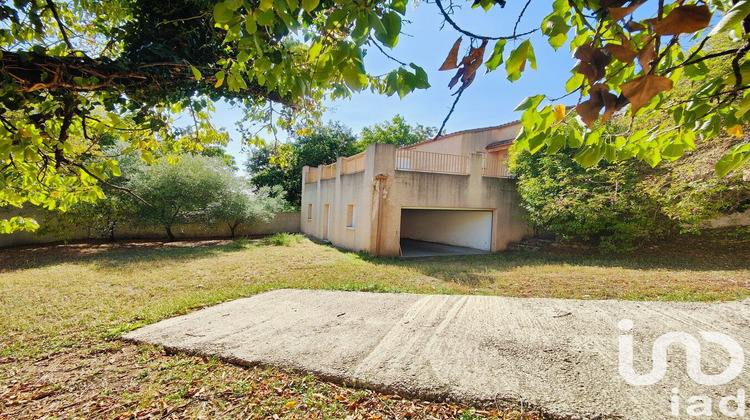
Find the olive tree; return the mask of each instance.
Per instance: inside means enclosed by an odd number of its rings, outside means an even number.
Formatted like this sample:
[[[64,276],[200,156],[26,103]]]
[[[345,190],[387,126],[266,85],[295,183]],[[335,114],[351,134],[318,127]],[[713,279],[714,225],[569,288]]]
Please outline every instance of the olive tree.
[[[272,188],[263,186],[253,193],[248,182],[240,177],[234,177],[229,178],[217,201],[212,205],[209,214],[210,220],[216,223],[224,223],[230,228],[230,237],[234,238],[238,227],[242,225],[249,227],[262,223],[266,223],[272,220],[276,214],[284,209],[287,204],[284,199],[284,194],[280,186]]]
[[[174,240],[173,227],[178,224],[205,223],[211,220],[211,208],[222,196],[227,185],[226,180],[232,173],[220,159],[197,155],[182,155],[176,163],[172,164],[164,159],[153,165],[144,165],[129,186],[135,193],[144,200],[137,208],[135,215],[139,224],[162,226],[170,240]]]

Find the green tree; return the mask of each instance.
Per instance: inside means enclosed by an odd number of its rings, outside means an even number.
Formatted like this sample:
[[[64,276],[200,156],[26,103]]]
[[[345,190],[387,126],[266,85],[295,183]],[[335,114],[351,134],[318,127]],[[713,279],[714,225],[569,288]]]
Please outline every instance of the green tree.
[[[337,158],[343,156],[349,156],[358,153],[363,149],[350,129],[337,121],[328,123],[294,135],[290,143],[273,146],[263,146],[252,150],[247,165],[247,171],[250,175],[252,184],[257,188],[280,185],[291,205],[296,208],[300,207],[302,168],[306,166],[315,167],[336,162]]]
[[[585,168],[571,158],[575,151],[568,150],[549,154],[530,154],[527,150],[516,154],[512,161],[511,169],[518,177],[518,190],[529,221],[536,228],[555,232],[562,239],[589,240],[603,251],[628,250],[643,240],[675,231],[677,224],[664,215],[659,205],[643,188],[643,164],[633,161],[618,163],[599,162],[596,166]]]
[[[226,224],[230,230],[230,237],[234,239],[236,230],[240,225],[251,226],[269,222],[276,214],[284,209],[286,204],[280,185],[273,188],[265,187],[258,189],[255,193],[251,193],[248,183],[243,179],[233,176],[228,179],[217,201],[211,205],[209,215],[210,221]]]
[[[97,140],[106,135],[119,135],[149,162],[171,135],[174,116],[189,112],[201,126],[201,114],[213,100],[224,99],[246,106],[249,116],[284,129],[293,126],[299,117],[319,117],[322,100],[368,89],[382,94],[403,96],[429,86],[426,72],[415,63],[394,61],[394,70],[378,75],[369,74],[362,61],[366,52],[391,48],[397,45],[408,6],[408,0],[379,0],[363,2],[324,0],[287,1],[283,0],[99,1],[20,0],[0,4],[0,78],[0,207],[30,202],[49,208],[67,208],[80,201],[95,201],[103,196],[101,187],[119,174],[116,160],[102,152]],[[505,0],[436,0],[421,7],[436,7],[447,25],[471,44],[467,49],[445,46],[448,56],[441,69],[457,71],[449,86],[457,88],[457,101],[474,80],[482,64],[490,72],[503,65],[508,79],[516,82],[527,69],[537,68],[534,46],[544,37],[556,50],[566,45],[579,61],[565,87],[582,98],[575,111],[582,121],[565,118],[565,107],[540,95],[532,96],[517,108],[523,113],[518,149],[538,150],[542,144],[578,148],[578,161],[591,167],[604,157],[609,161],[637,158],[653,165],[692,148],[693,135],[706,141],[724,132],[744,139],[743,127],[748,122],[750,105],[747,56],[750,2],[725,0],[644,2],[635,0],[555,0],[542,22],[528,22],[527,3],[518,4],[509,20],[517,22],[507,34],[478,34],[474,27],[463,28],[452,19],[452,10],[461,4],[484,10],[506,7]],[[632,116],[667,109],[670,119],[644,130],[629,130],[618,135],[605,133],[602,123],[618,110],[628,107]],[[721,176],[750,160],[750,144],[745,139],[717,162],[716,169]],[[686,102],[666,101],[665,95],[682,74],[694,83]],[[706,54],[707,36],[730,31],[734,39],[724,50]],[[713,57],[731,63],[731,77],[711,77],[708,64]],[[724,14],[712,32],[706,33],[714,13]],[[0,221],[0,229],[11,230],[25,223]],[[579,133],[573,138],[564,137],[571,127]]]
[[[360,142],[363,148],[369,145],[378,143],[393,144],[398,147],[402,147],[432,138],[436,135],[437,129],[433,127],[427,127],[417,124],[413,126],[407,123],[401,115],[396,115],[390,121],[363,128],[360,139]]]
[[[231,177],[231,170],[225,166],[221,160],[198,155],[181,155],[177,163],[171,164],[164,160],[152,165],[143,166],[140,172],[133,177],[130,188],[148,204],[140,204],[134,216],[141,225],[155,225],[162,226],[170,240],[176,239],[172,230],[175,225],[193,223],[207,223],[211,219],[210,211],[212,206],[219,201],[226,186],[226,180]]]

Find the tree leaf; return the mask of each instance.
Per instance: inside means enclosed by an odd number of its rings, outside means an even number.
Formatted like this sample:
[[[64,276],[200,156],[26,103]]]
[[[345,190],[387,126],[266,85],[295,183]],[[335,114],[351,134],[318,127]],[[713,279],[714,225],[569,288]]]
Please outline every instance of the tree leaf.
[[[609,7],[608,10],[611,17],[613,21],[617,21],[622,19],[626,16],[630,14],[641,5],[644,1],[638,1],[626,7]]]
[[[506,72],[510,81],[516,81],[524,70],[527,61],[530,63],[532,68],[536,69],[536,61],[533,49],[530,40],[525,40],[515,49],[511,52],[506,62]]]
[[[712,15],[707,5],[686,4],[675,8],[665,17],[661,20],[655,22],[652,26],[654,32],[660,35],[676,35],[684,33],[692,33],[708,27]]]
[[[603,49],[607,51],[619,61],[625,63],[629,63],[633,61],[639,54],[633,50],[630,42],[624,34],[620,34],[621,44],[607,44]]]
[[[224,82],[226,75],[227,74],[223,71],[220,71],[215,74],[215,77],[217,80],[214,86],[215,88],[219,88]]]
[[[638,54],[638,61],[642,68],[644,73],[649,73],[651,70],[651,63],[657,55],[655,46],[655,42],[651,39],[641,50]]]
[[[503,61],[503,53],[506,42],[505,38],[497,41],[493,50],[489,58],[485,63],[485,65],[488,69],[488,71],[494,71]]]
[[[455,42],[444,62],[439,69],[439,71],[449,70],[458,68],[457,58],[460,45],[462,41],[462,37],[459,37]]]
[[[578,68],[578,72],[585,75],[591,84],[604,77],[606,73],[606,67],[611,61],[611,57],[598,48],[595,48],[590,45],[582,45],[575,50],[574,57],[579,59],[580,63]]]
[[[252,14],[248,14],[245,18],[245,26],[246,32],[249,36],[253,34],[257,31],[257,27],[256,23],[255,18]]]
[[[728,134],[738,138],[743,138],[744,136],[742,128],[742,126],[738,124],[726,129],[726,131]]]
[[[620,109],[622,106],[618,107],[618,98],[609,91],[608,85],[604,84],[596,84],[590,88],[590,99],[581,103],[576,107],[576,111],[586,125],[592,127],[599,118],[599,114],[602,108],[607,108],[602,118],[602,122],[606,122],[616,110]]]
[[[302,0],[302,7],[305,11],[310,12],[311,12],[316,8],[317,8],[320,2],[320,0]]]
[[[402,15],[405,15],[406,11],[407,0],[393,0],[390,4],[389,6],[391,9],[396,11]]]
[[[381,22],[385,29],[384,33],[380,34],[376,31],[376,38],[388,47],[392,48],[397,44],[401,28],[401,19],[397,13],[393,11],[389,11],[383,15]]]
[[[707,36],[713,36],[718,35],[728,28],[730,28],[742,22],[750,13],[750,0],[739,0],[722,18]]]
[[[662,76],[652,75],[646,75],[637,78],[620,86],[622,93],[631,102],[633,115],[641,108],[657,95],[662,92],[668,91],[672,89],[673,83],[671,79]]]
[[[558,122],[562,121],[565,117],[566,112],[566,108],[563,104],[558,104],[554,106],[553,110],[555,117],[556,122]]]
[[[215,3],[213,11],[214,19],[217,23],[226,23],[230,21],[234,16],[233,10],[230,10],[224,2]]]
[[[193,74],[194,78],[198,81],[202,79],[202,76],[200,72],[196,67],[191,65],[190,68]]]

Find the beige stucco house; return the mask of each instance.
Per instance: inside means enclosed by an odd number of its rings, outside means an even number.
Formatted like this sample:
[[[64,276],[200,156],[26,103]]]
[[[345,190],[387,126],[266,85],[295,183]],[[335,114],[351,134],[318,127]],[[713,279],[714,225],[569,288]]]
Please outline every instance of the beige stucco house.
[[[301,232],[346,249],[368,252],[372,255],[391,257],[402,255],[402,244],[418,241],[450,245],[485,251],[504,250],[509,243],[519,241],[529,230],[524,222],[514,179],[509,176],[506,165],[508,150],[520,127],[518,122],[498,126],[458,132],[398,149],[394,145],[379,144],[371,145],[362,154],[338,159],[336,163],[315,168],[305,167],[303,171],[301,221]]]

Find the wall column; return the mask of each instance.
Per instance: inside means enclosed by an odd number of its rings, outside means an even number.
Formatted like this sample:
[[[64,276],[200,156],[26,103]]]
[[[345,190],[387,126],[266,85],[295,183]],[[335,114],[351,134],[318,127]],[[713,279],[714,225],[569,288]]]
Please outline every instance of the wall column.
[[[370,244],[369,251],[371,255],[377,256],[394,257],[399,255],[400,247],[400,204],[390,191],[395,185],[395,174],[396,146],[388,144],[376,144],[368,146],[366,153],[367,162],[365,173],[365,179],[371,181],[370,230]]]

